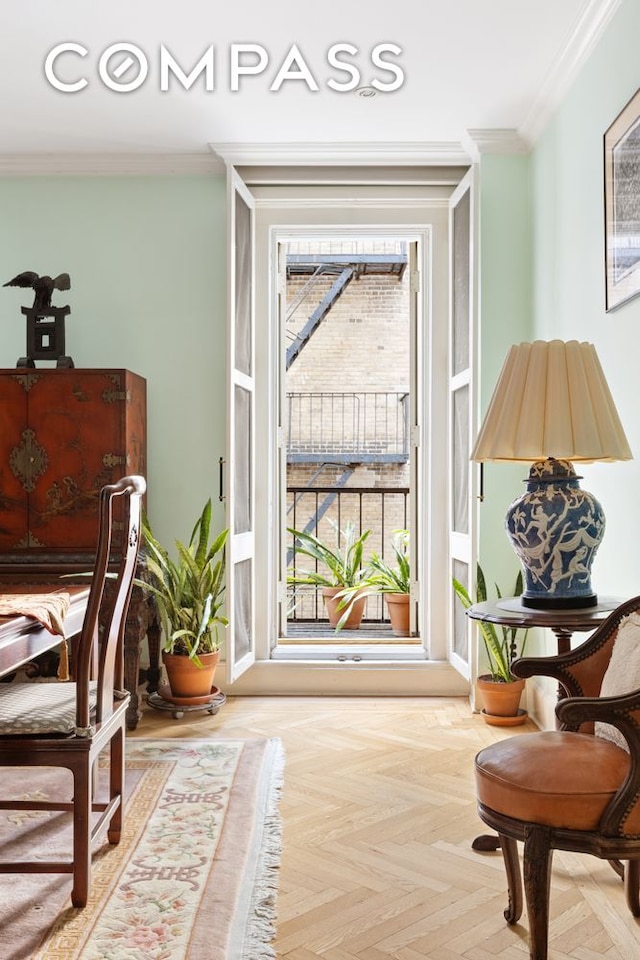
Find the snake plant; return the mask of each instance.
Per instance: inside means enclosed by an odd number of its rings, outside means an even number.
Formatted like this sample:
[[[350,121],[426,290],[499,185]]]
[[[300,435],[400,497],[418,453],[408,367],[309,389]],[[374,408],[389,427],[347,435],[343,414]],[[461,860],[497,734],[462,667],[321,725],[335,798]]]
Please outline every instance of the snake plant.
[[[514,678],[511,672],[511,665],[515,659],[524,653],[528,633],[525,629],[521,645],[518,641],[519,628],[500,626],[500,634],[493,623],[482,621],[477,621],[483,641],[492,680],[499,682],[513,682]],[[479,563],[477,567],[476,598],[475,602],[485,602],[488,598],[486,579]],[[474,602],[463,584],[454,577],[452,583],[456,595],[465,609],[471,607]],[[512,596],[518,596],[522,593],[523,585],[522,572],[519,570]],[[495,584],[498,599],[502,597],[499,587]]]
[[[225,546],[229,530],[222,530],[210,544],[211,504],[210,498],[206,503],[194,527],[188,545],[176,540],[177,560],[172,558],[164,546],[155,538],[147,518],[143,522],[144,546],[147,578],[136,581],[141,588],[151,593],[155,600],[162,628],[164,652],[187,656],[200,666],[199,654],[215,652],[220,647],[219,626],[227,626],[228,620],[221,612],[225,582]]]
[[[303,555],[317,562],[321,568],[299,571],[295,568],[287,577],[287,583],[294,585],[311,585],[325,587],[357,587],[366,575],[362,565],[364,544],[372,531],[366,530],[357,538],[354,523],[349,520],[342,531],[334,524],[336,532],[336,546],[330,546],[309,532],[288,528],[288,532],[292,535],[294,544],[294,563],[296,556]]]

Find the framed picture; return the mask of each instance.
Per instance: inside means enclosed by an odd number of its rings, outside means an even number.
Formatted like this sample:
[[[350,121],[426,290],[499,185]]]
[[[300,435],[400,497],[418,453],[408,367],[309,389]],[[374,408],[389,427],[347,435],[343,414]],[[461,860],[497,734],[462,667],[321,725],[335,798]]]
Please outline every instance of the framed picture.
[[[605,210],[606,310],[611,311],[640,293],[640,90],[638,90],[604,134]]]

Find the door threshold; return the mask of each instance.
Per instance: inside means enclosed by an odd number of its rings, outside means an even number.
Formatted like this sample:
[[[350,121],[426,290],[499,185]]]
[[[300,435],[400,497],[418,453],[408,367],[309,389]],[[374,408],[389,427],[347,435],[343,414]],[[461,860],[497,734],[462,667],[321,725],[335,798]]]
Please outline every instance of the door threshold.
[[[279,641],[271,653],[271,660],[327,660],[340,662],[349,661],[372,661],[376,660],[395,661],[424,661],[429,659],[420,639],[407,638],[390,644],[378,640],[371,642],[364,640],[356,643],[334,642],[321,642],[316,639],[309,643],[285,641]]]

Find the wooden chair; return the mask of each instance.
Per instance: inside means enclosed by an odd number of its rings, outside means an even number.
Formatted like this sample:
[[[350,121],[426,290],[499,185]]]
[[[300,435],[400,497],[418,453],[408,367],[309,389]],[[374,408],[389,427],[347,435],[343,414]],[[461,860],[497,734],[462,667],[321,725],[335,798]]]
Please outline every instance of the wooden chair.
[[[564,696],[556,709],[560,729],[512,737],[485,748],[476,756],[475,767],[479,816],[498,833],[507,875],[508,901],[505,917],[509,924],[516,924],[522,913],[522,890],[516,841],[524,841],[524,887],[530,927],[530,957],[534,960],[546,960],[552,855],[555,849],[591,854],[609,861],[624,880],[627,905],[635,917],[640,916],[640,615],[640,596],[621,604],[584,644],[563,655],[546,658],[524,658],[514,662],[513,673],[521,678],[542,674],[556,679]]]
[[[25,861],[0,863],[0,873],[73,873],[72,904],[78,908],[86,905],[90,888],[91,842],[106,823],[109,843],[119,843],[123,817],[125,715],[129,697],[123,686],[123,634],[139,548],[141,499],[146,487],[143,477],[130,476],[101,489],[99,537],[87,608],[79,641],[74,646],[73,683],[17,683],[0,685],[0,767],[63,767],[73,774],[73,798],[72,802],[0,800],[0,809],[70,811],[73,815],[73,860],[62,862]],[[103,624],[98,623],[108,568],[114,561],[112,550],[112,516],[115,502],[124,503],[124,519],[115,584]],[[93,797],[94,764],[105,747],[110,747],[109,796],[104,803]]]

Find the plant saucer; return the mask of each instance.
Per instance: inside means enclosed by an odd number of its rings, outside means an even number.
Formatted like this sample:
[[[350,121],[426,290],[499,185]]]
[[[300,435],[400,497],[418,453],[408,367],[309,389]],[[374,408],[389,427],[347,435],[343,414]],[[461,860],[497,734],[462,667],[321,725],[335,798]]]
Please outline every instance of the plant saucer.
[[[208,703],[213,699],[220,694],[220,690],[217,686],[212,687],[210,693],[206,695],[191,697],[179,697],[173,696],[169,684],[160,685],[157,692],[161,699],[173,704],[180,706],[190,706],[203,705]]]

